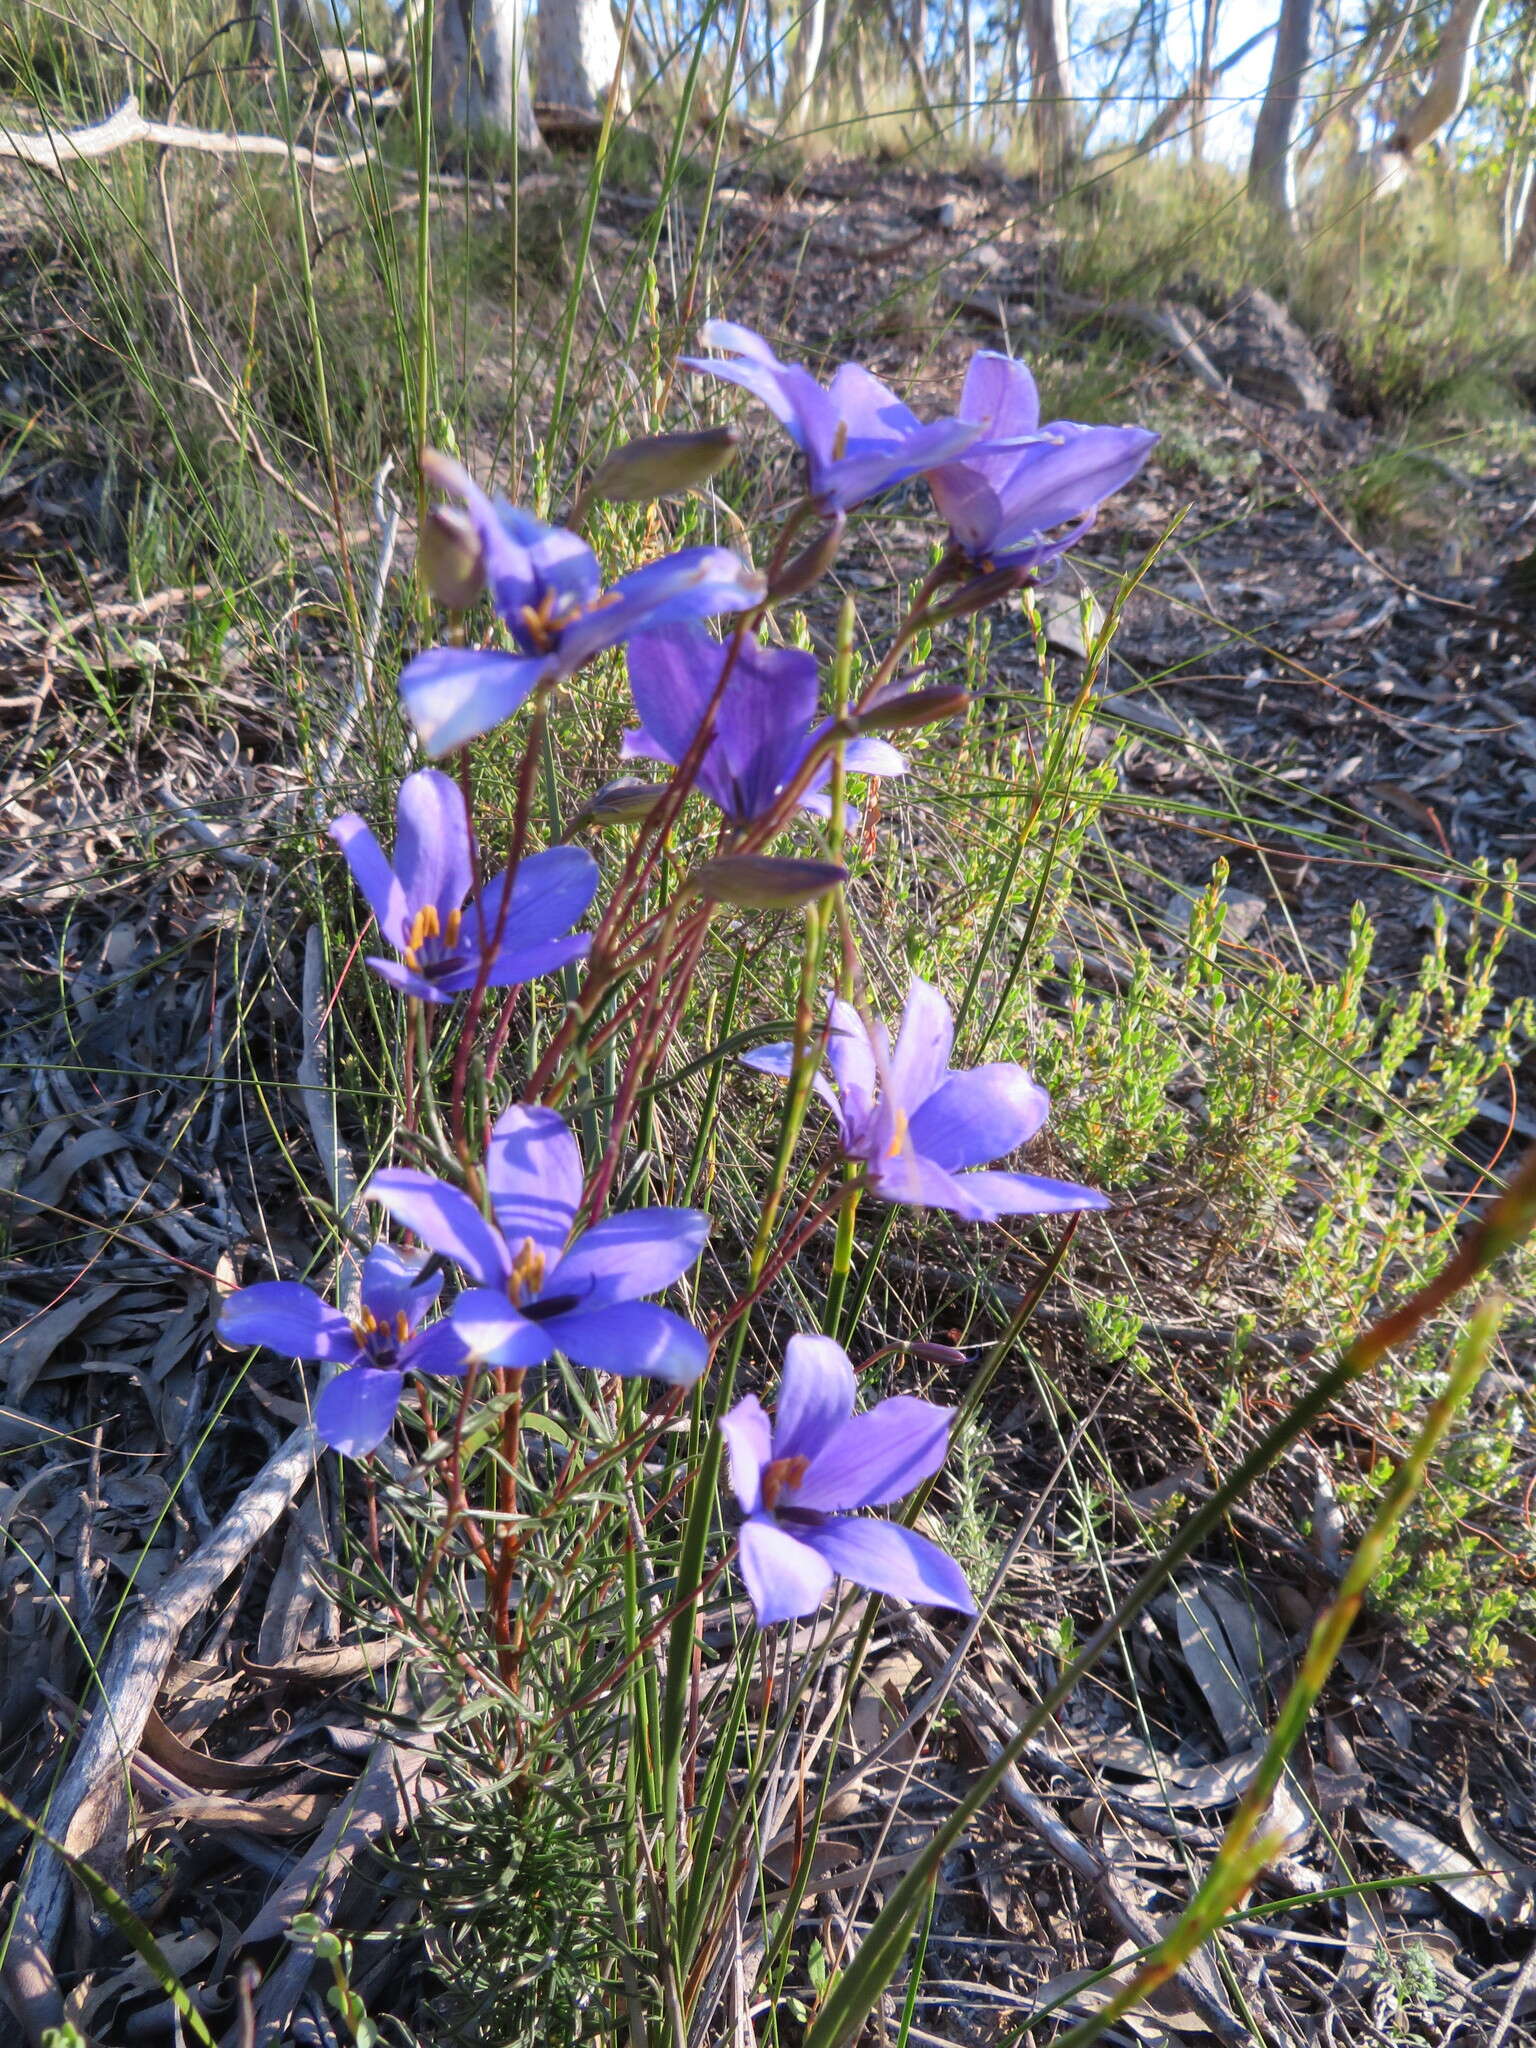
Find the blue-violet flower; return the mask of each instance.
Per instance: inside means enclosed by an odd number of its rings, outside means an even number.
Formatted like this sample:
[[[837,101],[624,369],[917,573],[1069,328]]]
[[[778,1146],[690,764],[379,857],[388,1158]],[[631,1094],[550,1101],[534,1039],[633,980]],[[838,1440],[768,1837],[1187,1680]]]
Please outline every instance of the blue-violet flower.
[[[953,1020],[939,990],[919,978],[912,979],[894,1051],[883,1023],[867,1025],[851,1003],[833,1000],[825,1049],[833,1083],[818,1074],[813,1085],[836,1115],[844,1156],[865,1163],[870,1191],[891,1203],[946,1209],[963,1220],[986,1221],[1013,1214],[1051,1213],[1108,1208],[1109,1198],[1087,1187],[1018,1172],[975,1171],[1018,1147],[1039,1132],[1049,1112],[1046,1091],[1015,1063],[990,1063],[968,1071],[950,1072]],[[745,1064],[784,1078],[792,1071],[793,1045],[777,1043],[743,1055]]]
[[[404,704],[428,755],[439,756],[490,730],[514,712],[537,687],[561,681],[598,653],[623,643],[637,629],[750,608],[763,597],[763,579],[726,548],[688,548],[632,571],[604,591],[597,558],[580,536],[485,495],[458,463],[433,454],[422,463],[430,481],[462,498],[478,538],[489,594],[518,651],[439,646],[414,657],[399,678]]]
[[[979,351],[970,360],[959,413],[981,437],[965,457],[929,469],[928,482],[956,546],[980,567],[1035,572],[1071,546],[1091,524],[1101,502],[1137,475],[1160,436],[1139,427],[1090,426],[1065,420],[1040,426],[1038,390],[1026,365],[997,352]]]
[[[709,1357],[704,1337],[678,1314],[640,1298],[668,1287],[699,1259],[709,1228],[707,1216],[693,1209],[654,1207],[616,1213],[571,1237],[584,1186],[577,1143],[559,1116],[549,1108],[514,1105],[502,1113],[493,1126],[483,1172],[492,1220],[462,1191],[416,1168],[391,1168],[376,1175],[365,1192],[426,1244],[464,1269],[478,1284],[460,1295],[449,1313],[453,1328],[477,1363],[519,1370],[540,1363],[557,1350],[578,1365],[624,1376],[646,1376],[688,1385],[703,1371]]]
[[[705,345],[727,351],[730,359],[683,358],[684,366],[738,384],[769,407],[806,459],[810,498],[824,516],[851,509],[877,493],[960,454],[977,439],[980,429],[967,421],[947,417],[925,425],[890,389],[859,364],[841,364],[825,390],[802,365],[782,363],[760,335],[734,322],[711,320],[701,331]]]
[[[260,1345],[287,1357],[337,1363],[346,1368],[322,1387],[315,1408],[316,1427],[324,1441],[347,1455],[360,1456],[374,1449],[392,1426],[407,1371],[461,1375],[468,1361],[467,1349],[447,1319],[417,1328],[442,1287],[441,1273],[423,1277],[424,1260],[379,1243],[369,1251],[362,1266],[360,1319],[354,1323],[302,1282],[260,1282],[239,1290],[226,1300],[219,1322],[220,1336],[231,1346]]]
[[[376,919],[382,936],[401,951],[401,961],[368,956],[368,965],[398,988],[425,1001],[440,1002],[476,985],[489,955],[486,986],[502,987],[523,983],[587,956],[590,938],[569,929],[588,909],[600,877],[596,862],[581,848],[559,846],[522,858],[512,878],[509,901],[505,874],[494,879],[465,907],[473,881],[470,836],[463,794],[456,783],[438,770],[421,770],[404,779],[397,798],[397,833],[392,863],[361,816],[346,812],[329,827]]]
[[[788,1341],[777,1407],[772,1420],[754,1395],[741,1400],[721,1419],[733,1488],[745,1518],[739,1537],[739,1564],[760,1626],[813,1614],[837,1575],[902,1600],[974,1613],[974,1603],[959,1565],[938,1546],[898,1523],[866,1519],[847,1512],[897,1500],[940,1469],[954,1412],[910,1395],[889,1398],[854,1416],[855,1379],[848,1357],[831,1338],[801,1334]]]
[[[833,722],[816,722],[818,681],[816,657],[799,649],[764,646],[749,634],[741,642],[720,696],[713,729],[698,770],[697,786],[735,825],[745,825],[770,812]],[[729,649],[696,626],[681,626],[635,636],[628,648],[628,673],[641,727],[624,735],[623,756],[678,765],[688,753],[717,689]],[[905,772],[905,759],[888,742],[867,736],[846,742],[843,761],[850,772],[888,777]],[[833,771],[830,753],[812,772],[799,806],[825,817],[831,805],[823,790]]]

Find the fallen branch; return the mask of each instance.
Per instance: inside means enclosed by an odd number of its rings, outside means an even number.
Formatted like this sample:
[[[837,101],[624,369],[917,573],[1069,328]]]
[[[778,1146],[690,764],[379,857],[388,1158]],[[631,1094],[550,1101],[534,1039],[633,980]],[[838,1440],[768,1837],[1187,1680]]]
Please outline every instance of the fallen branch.
[[[297,1429],[268,1461],[205,1542],[155,1592],[153,1605],[116,1636],[100,1678],[101,1701],[42,1819],[73,1856],[88,1858],[122,1815],[127,1763],[138,1747],[183,1632],[280,1519],[313,1466],[317,1449],[311,1428]],[[70,1900],[69,1870],[55,1850],[38,1843],[22,1880],[22,1902],[31,1913],[42,1949],[52,1952],[63,1928]]]
[[[286,1512],[315,1465],[319,1446],[307,1422],[279,1446],[203,1544],[161,1585],[135,1621],[116,1634],[100,1675],[100,1702],[41,1819],[68,1855],[85,1860],[121,1821],[129,1763],[142,1740],[182,1634]],[[323,941],[318,927],[311,927],[306,942],[303,987],[304,1049],[298,1071],[300,1096],[343,1229],[337,1288],[344,1307],[351,1309],[360,1287],[360,1262],[346,1234],[361,1207],[355,1170],[341,1140],[328,1075],[326,1036],[327,994]],[[65,1924],[70,1898],[70,1868],[55,1848],[38,1842],[21,1882],[21,1905],[31,1913],[43,1951],[52,1952]]]
[[[371,159],[367,147],[336,156],[278,137],[212,130],[151,120],[143,115],[136,96],[130,93],[113,113],[101,121],[74,129],[49,129],[40,134],[0,127],[0,157],[61,174],[71,163],[99,159],[137,143],[223,155],[263,156],[283,159],[319,173],[334,174],[362,166]]]

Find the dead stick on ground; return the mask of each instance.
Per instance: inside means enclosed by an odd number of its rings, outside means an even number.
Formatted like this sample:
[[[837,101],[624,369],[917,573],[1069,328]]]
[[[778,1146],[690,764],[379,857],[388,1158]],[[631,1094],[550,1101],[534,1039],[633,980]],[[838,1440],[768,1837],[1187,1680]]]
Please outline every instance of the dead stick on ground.
[[[312,1466],[316,1448],[311,1429],[296,1430],[265,1465],[213,1533],[154,1594],[154,1604],[118,1634],[101,1675],[102,1710],[92,1713],[90,1724],[41,1820],[73,1854],[88,1857],[110,1826],[124,1799],[126,1764],[137,1747],[182,1634],[281,1517]],[[70,1897],[69,1873],[54,1852],[38,1844],[23,1877],[22,1894],[45,1950],[53,1950],[66,1921]]]
[[[74,162],[97,159],[136,143],[208,153],[279,157],[320,173],[334,174],[366,165],[374,153],[365,148],[340,155],[326,154],[278,137],[216,131],[150,120],[141,113],[136,95],[129,94],[110,117],[75,129],[51,129],[41,133],[0,128],[0,156],[58,173]]]
[[[138,1747],[182,1634],[284,1514],[314,1465],[317,1446],[308,1425],[294,1431],[262,1468],[209,1538],[157,1590],[149,1607],[116,1634],[100,1677],[101,1702],[41,1819],[71,1853],[87,1858],[107,1833],[124,1801],[128,1761]],[[360,1267],[346,1235],[360,1207],[356,1174],[341,1142],[326,1058],[327,982],[322,934],[312,926],[306,940],[303,986],[304,1049],[298,1072],[300,1096],[343,1227],[339,1285],[343,1307],[350,1304],[360,1284]],[[66,1922],[70,1897],[69,1871],[52,1850],[35,1847],[21,1885],[22,1907],[31,1913],[43,1950],[52,1952]]]

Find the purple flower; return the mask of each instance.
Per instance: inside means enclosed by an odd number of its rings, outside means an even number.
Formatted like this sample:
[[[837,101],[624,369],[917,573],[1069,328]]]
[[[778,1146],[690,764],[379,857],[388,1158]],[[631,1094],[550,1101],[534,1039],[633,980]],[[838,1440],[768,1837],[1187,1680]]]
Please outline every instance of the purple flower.
[[[442,646],[421,653],[407,665],[400,678],[401,695],[426,752],[437,757],[489,730],[513,713],[537,687],[565,679],[595,655],[644,628],[749,608],[763,598],[763,579],[724,547],[690,547],[633,571],[603,591],[597,557],[579,536],[485,495],[458,463],[434,455],[428,477],[464,500],[482,552],[485,577],[496,610],[512,636],[517,652]]]
[[[437,1252],[464,1268],[479,1285],[458,1296],[449,1319],[468,1352],[480,1363],[519,1369],[540,1363],[557,1350],[576,1363],[599,1371],[689,1384],[704,1370],[709,1352],[701,1334],[675,1313],[639,1298],[668,1287],[699,1259],[710,1224],[695,1210],[659,1206],[611,1215],[571,1239],[584,1175],[576,1143],[558,1114],[548,1108],[513,1105],[494,1124],[483,1172],[493,1220],[465,1193],[415,1168],[388,1169],[375,1176],[366,1193]]]
[[[225,1302],[218,1332],[230,1346],[259,1345],[293,1358],[340,1363],[347,1368],[322,1387],[314,1410],[317,1429],[328,1445],[350,1456],[361,1456],[375,1448],[391,1428],[407,1371],[462,1375],[468,1361],[467,1349],[446,1318],[423,1330],[416,1327],[441,1291],[441,1274],[422,1277],[423,1260],[380,1243],[367,1254],[362,1270],[360,1319],[354,1323],[301,1282],[261,1282],[238,1291]]]
[[[744,825],[768,813],[830,728],[832,720],[817,722],[818,678],[815,656],[797,649],[764,647],[751,635],[744,637],[720,698],[713,730],[699,769],[698,786],[734,825]],[[641,725],[624,736],[623,755],[678,765],[688,753],[718,684],[727,649],[699,627],[682,626],[634,637],[628,651],[629,679]],[[844,763],[851,772],[887,776],[905,773],[904,757],[882,739],[859,738],[845,744]],[[799,807],[826,816],[831,800],[821,792],[833,772],[830,753],[813,772]]]
[[[969,1071],[950,1072],[953,1022],[939,990],[913,977],[894,1051],[883,1024],[866,1025],[851,1003],[833,1000],[826,1051],[834,1083],[817,1074],[814,1086],[835,1112],[845,1156],[865,1163],[870,1189],[889,1202],[946,1209],[963,1220],[988,1221],[1007,1215],[1108,1208],[1108,1197],[1086,1187],[1017,1172],[974,1171],[1025,1143],[1044,1126],[1050,1097],[1019,1065],[993,1062]],[[792,1070],[793,1046],[779,1043],[745,1054],[745,1064],[783,1077]]]
[[[1038,392],[1027,366],[999,353],[980,350],[968,366],[959,415],[974,426],[981,440],[963,460],[945,462],[927,472],[934,498],[949,523],[952,541],[979,566],[1035,571],[1063,552],[1091,525],[1099,505],[1138,473],[1161,436],[1139,427],[1094,427],[1064,420],[1040,427]],[[1045,535],[1071,522],[1070,531],[1048,540]]]
[[[706,345],[728,351],[733,360],[683,358],[684,366],[741,385],[769,407],[806,459],[811,499],[824,516],[851,509],[880,491],[957,456],[976,439],[980,428],[963,420],[945,418],[926,425],[882,383],[859,364],[842,364],[824,390],[802,365],[781,363],[761,336],[736,323],[717,320],[706,323],[701,336]]]
[[[329,828],[376,917],[382,936],[401,950],[401,962],[368,955],[368,965],[399,989],[429,1002],[440,1002],[476,985],[488,954],[487,987],[520,984],[586,956],[591,940],[569,929],[587,910],[598,883],[598,865],[584,850],[563,845],[521,859],[513,876],[508,902],[506,875],[495,878],[464,908],[472,884],[471,843],[463,795],[452,779],[437,770],[421,770],[406,778],[399,791],[393,865],[364,821],[353,812],[337,817]]]
[[[912,1396],[891,1397],[856,1417],[854,1371],[844,1351],[828,1337],[801,1334],[787,1344],[777,1409],[772,1421],[754,1395],[741,1400],[722,1420],[733,1488],[745,1518],[739,1537],[739,1564],[760,1626],[813,1614],[837,1575],[914,1604],[938,1605],[973,1614],[974,1604],[961,1569],[942,1549],[900,1524],[857,1518],[845,1511],[896,1501],[941,1468],[953,1412]]]

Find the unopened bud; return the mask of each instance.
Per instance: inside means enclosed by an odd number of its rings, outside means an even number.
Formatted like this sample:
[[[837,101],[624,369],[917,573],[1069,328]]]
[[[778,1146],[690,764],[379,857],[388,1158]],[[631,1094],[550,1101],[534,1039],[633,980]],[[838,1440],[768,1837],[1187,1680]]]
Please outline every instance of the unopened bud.
[[[455,506],[437,506],[428,511],[422,528],[418,550],[418,572],[435,601],[448,610],[463,611],[473,604],[485,587],[484,552],[472,518]]]
[[[1020,566],[1004,566],[989,571],[961,586],[943,606],[929,615],[932,623],[971,616],[1010,594],[1032,580],[1034,571]]]
[[[586,816],[599,825],[634,823],[646,818],[667,793],[667,786],[630,779],[619,779],[606,784],[597,790],[586,807]]]
[[[592,475],[583,494],[585,498],[622,502],[645,502],[663,495],[689,490],[706,481],[730,460],[741,440],[737,429],[718,425],[693,432],[672,432],[638,438],[610,452]]]
[[[973,701],[970,693],[957,686],[936,686],[897,694],[879,701],[857,716],[854,723],[859,734],[868,734],[915,729],[963,714]]]
[[[848,879],[848,870],[839,864],[818,860],[750,854],[727,854],[705,861],[688,880],[692,891],[710,900],[745,908],[786,909],[799,908],[814,902]]]
[[[968,1361],[968,1353],[960,1347],[925,1341],[905,1343],[901,1348],[905,1354],[925,1361],[963,1367]]]
[[[780,569],[770,585],[769,600],[776,603],[796,597],[820,581],[830,570],[839,552],[846,523],[845,515],[839,511],[818,537]]]

